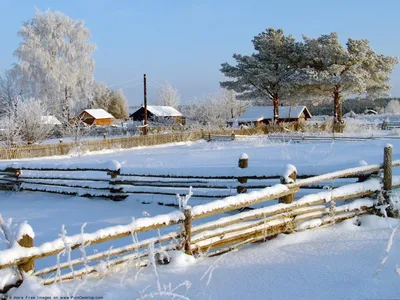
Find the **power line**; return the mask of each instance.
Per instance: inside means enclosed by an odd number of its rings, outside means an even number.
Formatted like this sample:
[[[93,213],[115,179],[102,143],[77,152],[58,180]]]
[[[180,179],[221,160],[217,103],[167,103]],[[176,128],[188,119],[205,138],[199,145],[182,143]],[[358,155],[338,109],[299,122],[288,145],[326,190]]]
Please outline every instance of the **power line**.
[[[109,85],[107,86],[109,87],[121,85],[131,82],[135,81],[139,81],[143,78],[139,77],[136,77],[138,78],[131,79],[121,83],[117,83]]]

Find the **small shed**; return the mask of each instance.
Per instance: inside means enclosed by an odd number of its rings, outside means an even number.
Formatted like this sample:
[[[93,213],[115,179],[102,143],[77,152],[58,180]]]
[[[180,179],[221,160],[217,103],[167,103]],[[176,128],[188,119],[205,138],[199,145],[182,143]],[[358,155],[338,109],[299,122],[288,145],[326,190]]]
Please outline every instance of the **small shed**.
[[[159,123],[168,124],[180,124],[185,125],[185,117],[179,111],[174,108],[170,106],[153,106],[147,105],[147,116],[150,121]],[[130,115],[131,121],[138,121],[142,122],[144,119],[144,107],[142,106]]]
[[[89,125],[107,126],[111,125],[114,118],[112,115],[103,109],[86,109],[76,118],[80,120]]]
[[[268,124],[272,123],[274,114],[274,106],[254,106],[246,109],[246,111],[240,116],[234,119],[229,120],[227,124],[231,125],[236,122],[240,125],[252,125],[257,127],[263,124]],[[279,106],[279,115],[278,122],[296,122],[302,120],[306,120],[311,118],[311,114],[306,106],[302,106]]]

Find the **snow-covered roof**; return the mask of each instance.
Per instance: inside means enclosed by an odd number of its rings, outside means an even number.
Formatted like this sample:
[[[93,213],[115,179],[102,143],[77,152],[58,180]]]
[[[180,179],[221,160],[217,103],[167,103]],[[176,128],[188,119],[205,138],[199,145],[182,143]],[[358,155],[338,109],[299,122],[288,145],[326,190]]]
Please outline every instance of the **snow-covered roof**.
[[[174,108],[170,106],[147,106],[147,110],[151,112],[153,114],[157,116],[167,117],[171,116],[182,116],[182,115],[179,111]]]
[[[93,118],[98,119],[102,119],[115,118],[112,115],[103,109],[87,109],[83,111],[85,112],[92,116]]]
[[[274,114],[274,110],[273,106],[254,106],[246,109],[246,111],[240,116],[237,119],[238,122],[251,122],[260,121],[266,119],[273,119]],[[306,110],[310,117],[311,115],[306,107],[307,106],[279,106],[279,119],[284,119],[299,118],[304,110]]]
[[[49,125],[61,125],[61,122],[54,116],[41,116],[41,120],[42,124]]]

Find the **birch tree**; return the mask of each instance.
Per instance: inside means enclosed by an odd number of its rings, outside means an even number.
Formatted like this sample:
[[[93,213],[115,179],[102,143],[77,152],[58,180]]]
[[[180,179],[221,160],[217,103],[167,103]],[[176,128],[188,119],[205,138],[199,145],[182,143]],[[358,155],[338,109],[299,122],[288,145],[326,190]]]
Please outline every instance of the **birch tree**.
[[[22,89],[20,83],[20,78],[18,78],[19,73],[15,69],[11,69],[5,71],[3,76],[0,76],[0,114],[5,113],[8,106],[12,105],[13,102],[16,101],[17,97],[22,94]]]
[[[283,97],[290,97],[293,93],[293,88],[290,87],[290,82],[289,77],[302,66],[303,44],[296,42],[291,35],[285,36],[282,29],[277,30],[270,28],[254,37],[253,42],[255,52],[251,55],[246,55],[234,54],[233,57],[236,61],[236,65],[231,65],[227,63],[222,64],[221,72],[231,80],[220,82],[221,87],[238,92],[238,97],[242,99],[255,99],[272,100],[274,107],[274,119],[276,120],[279,115],[279,100]]]
[[[298,87],[298,91],[308,95],[332,99],[334,111],[334,129],[341,132],[342,116],[342,101],[346,96],[358,94],[359,95],[366,95],[372,98],[385,94],[390,88],[388,83],[389,79],[389,75],[397,62],[397,58],[378,54],[369,46],[369,41],[365,40],[357,40],[349,38],[345,48],[339,41],[337,33],[332,33],[328,35],[323,35],[315,39],[303,37],[305,46],[304,65],[308,66],[301,69],[291,76],[292,84]]]
[[[158,99],[154,101],[153,100],[154,105],[165,106],[172,106],[170,107],[178,108],[178,107],[180,103],[180,94],[178,89],[174,87],[169,83],[165,82],[160,88],[158,91]]]
[[[37,10],[34,17],[30,20],[25,22],[18,34],[23,39],[14,54],[18,59],[17,67],[23,75],[25,84],[29,86],[31,92],[30,96],[46,101],[53,113],[61,114],[66,121],[69,117],[71,112],[77,107],[84,106],[81,102],[86,102],[90,96],[89,93],[91,84],[93,83],[94,61],[91,56],[96,47],[90,42],[90,31],[85,26],[83,22],[74,20],[59,11],[53,12],[49,10],[42,12]]]

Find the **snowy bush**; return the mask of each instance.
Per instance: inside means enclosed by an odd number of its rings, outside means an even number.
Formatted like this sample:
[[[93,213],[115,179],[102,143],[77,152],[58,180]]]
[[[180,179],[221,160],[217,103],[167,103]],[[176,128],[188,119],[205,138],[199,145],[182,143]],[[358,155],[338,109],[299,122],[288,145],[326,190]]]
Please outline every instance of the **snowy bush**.
[[[0,132],[1,140],[3,140],[7,146],[17,145],[22,143],[31,144],[43,141],[49,137],[54,128],[54,124],[49,124],[44,120],[47,110],[44,104],[39,100],[32,98],[26,99],[18,96],[15,100],[5,107],[4,112],[0,120]]]

